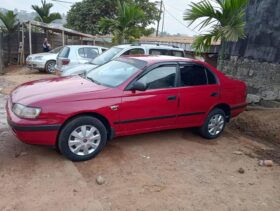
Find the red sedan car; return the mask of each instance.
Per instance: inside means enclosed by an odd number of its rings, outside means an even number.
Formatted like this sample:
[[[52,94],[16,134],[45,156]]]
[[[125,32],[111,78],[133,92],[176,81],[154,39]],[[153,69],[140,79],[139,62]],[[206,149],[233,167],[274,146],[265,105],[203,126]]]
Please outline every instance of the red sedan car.
[[[85,76],[77,76],[40,80],[26,83],[16,88],[11,94],[7,103],[8,121],[15,135],[22,141],[29,144],[53,145],[57,147],[64,156],[71,160],[76,161],[88,160],[98,154],[105,145],[106,141],[115,137],[175,128],[198,127],[202,136],[208,139],[216,138],[221,134],[230,118],[236,116],[246,108],[246,86],[243,82],[229,78],[211,66],[203,62],[184,58],[152,56],[133,57],[119,58],[97,68],[90,72]]]

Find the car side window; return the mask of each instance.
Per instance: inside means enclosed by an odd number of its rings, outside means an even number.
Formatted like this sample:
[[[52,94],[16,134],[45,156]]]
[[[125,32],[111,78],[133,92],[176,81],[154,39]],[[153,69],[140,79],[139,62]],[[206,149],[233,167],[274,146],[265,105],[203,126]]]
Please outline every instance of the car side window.
[[[87,58],[92,59],[98,56],[98,50],[95,48],[90,48],[86,47],[84,48],[79,48],[78,51],[79,56],[83,58]]]
[[[147,85],[147,88],[148,90],[153,89],[170,88],[175,87],[176,70],[176,66],[171,65],[167,65],[165,66],[161,66],[154,69],[150,71],[139,79],[138,81]]]
[[[102,53],[106,51],[108,49],[102,48],[101,51],[102,49]]]
[[[150,55],[171,55],[168,53],[171,53],[167,50],[161,49],[150,49],[149,52]]]
[[[196,65],[184,65],[186,66],[181,66],[180,68],[181,86],[194,86],[203,85],[207,85],[207,79],[205,69],[204,67]]]
[[[177,51],[173,50],[171,53],[172,56],[180,57],[184,57],[184,55],[182,51]]]
[[[213,73],[209,70],[206,68],[205,68],[207,76],[208,84],[217,84],[217,81],[215,76],[214,73]]]
[[[135,49],[131,49],[123,53],[122,55],[138,55],[145,54],[144,49],[140,48],[133,48]]]

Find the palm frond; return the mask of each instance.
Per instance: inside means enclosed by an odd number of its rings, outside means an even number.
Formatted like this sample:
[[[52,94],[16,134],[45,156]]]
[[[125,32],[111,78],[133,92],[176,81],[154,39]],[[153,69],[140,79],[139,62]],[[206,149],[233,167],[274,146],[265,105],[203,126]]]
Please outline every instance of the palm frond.
[[[2,26],[2,30],[7,32],[10,33],[15,30],[15,29],[17,22],[16,18],[17,14],[14,14],[13,11],[9,10],[9,11],[5,13],[6,14],[0,12],[0,20],[3,22],[4,26],[3,28]]]
[[[32,9],[38,14],[38,17],[35,18],[35,20],[40,21],[46,23],[50,23],[55,20],[57,19],[61,19],[61,15],[58,13],[50,13],[50,9],[54,6],[53,5],[52,3],[47,3],[46,0],[41,0],[41,2],[42,6],[34,5],[32,5]]]
[[[211,21],[215,20],[218,21],[220,16],[220,15],[219,11],[215,10],[214,6],[207,0],[196,3],[191,3],[190,6],[191,8],[186,10],[183,17],[184,19],[185,20],[190,22],[189,25],[192,25],[195,21],[199,19],[203,18],[205,19],[201,21],[200,25],[201,25],[200,29],[208,25]]]

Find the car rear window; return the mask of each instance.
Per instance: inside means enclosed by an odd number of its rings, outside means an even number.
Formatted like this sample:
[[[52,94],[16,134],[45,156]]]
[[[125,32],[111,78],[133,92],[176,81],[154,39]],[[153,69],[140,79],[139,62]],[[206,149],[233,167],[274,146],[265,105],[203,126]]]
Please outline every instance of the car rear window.
[[[67,58],[68,58],[70,52],[70,48],[68,47],[64,47],[60,52],[58,56],[58,57]]]

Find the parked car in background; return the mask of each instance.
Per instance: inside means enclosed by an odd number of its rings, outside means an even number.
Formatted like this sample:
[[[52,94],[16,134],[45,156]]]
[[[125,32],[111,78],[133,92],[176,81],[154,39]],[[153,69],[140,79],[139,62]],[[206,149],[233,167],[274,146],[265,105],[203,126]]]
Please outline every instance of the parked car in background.
[[[63,47],[58,47],[48,52],[33,54],[29,55],[26,59],[26,65],[31,69],[37,69],[41,72],[46,72],[51,73],[55,72],[55,70],[54,68],[56,63],[56,59],[58,54],[62,48]]]
[[[83,65],[77,65],[67,68],[66,68],[62,71],[58,72],[58,75],[65,76],[83,74],[87,72],[100,65],[102,65],[108,62],[113,59],[121,56],[136,55],[165,55],[170,56],[185,57],[185,54],[183,49],[171,46],[164,45],[148,44],[128,44],[124,45],[119,45],[111,48],[105,52],[88,63],[87,63]]]
[[[21,141],[31,144],[39,144],[57,146],[60,152],[69,159],[75,161],[87,160],[98,154],[106,144],[107,140],[115,137],[177,128],[198,127],[201,135],[205,138],[212,139],[221,135],[227,122],[232,118],[243,112],[246,106],[246,86],[244,82],[232,79],[226,76],[213,67],[203,62],[186,58],[149,56],[141,57],[121,57],[102,65],[87,73],[85,77],[80,76],[64,77],[28,82],[18,87],[10,94],[7,105],[7,119],[14,133]]]
[[[57,72],[62,72],[74,66],[88,63],[102,53],[107,50],[107,48],[98,46],[82,45],[68,45],[63,47],[63,48],[58,55],[56,63],[55,68]]]

